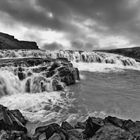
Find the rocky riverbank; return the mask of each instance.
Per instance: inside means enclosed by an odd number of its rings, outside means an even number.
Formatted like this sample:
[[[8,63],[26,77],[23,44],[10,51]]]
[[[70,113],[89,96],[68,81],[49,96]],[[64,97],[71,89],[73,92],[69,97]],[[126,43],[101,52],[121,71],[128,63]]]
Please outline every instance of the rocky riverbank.
[[[101,118],[89,117],[86,121],[82,122],[77,122],[76,124],[72,125],[67,122],[62,122],[61,124],[53,123],[47,125],[36,127],[33,135],[29,135],[27,126],[26,125],[29,121],[24,118],[24,117],[19,110],[9,110],[5,107],[1,105],[0,106],[0,139],[3,140],[139,140],[140,138],[140,121],[125,120],[114,117],[109,116],[103,119]]]

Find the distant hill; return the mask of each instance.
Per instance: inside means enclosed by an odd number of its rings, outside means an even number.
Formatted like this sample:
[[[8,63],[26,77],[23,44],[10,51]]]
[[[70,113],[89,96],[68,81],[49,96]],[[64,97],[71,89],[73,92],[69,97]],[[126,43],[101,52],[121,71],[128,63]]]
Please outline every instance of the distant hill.
[[[36,42],[24,41],[20,41],[14,38],[14,36],[4,33],[0,32],[0,49],[39,49]]]
[[[99,51],[111,53],[114,53],[129,57],[135,58],[137,61],[140,61],[140,47],[134,47],[132,48],[121,48],[117,49],[103,50],[97,50]]]

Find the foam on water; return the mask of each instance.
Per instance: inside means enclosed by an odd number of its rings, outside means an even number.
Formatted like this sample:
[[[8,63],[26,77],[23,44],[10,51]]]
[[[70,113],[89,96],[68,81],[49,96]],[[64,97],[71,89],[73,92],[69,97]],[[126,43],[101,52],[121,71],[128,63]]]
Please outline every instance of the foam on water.
[[[78,68],[78,69],[82,71],[99,72],[116,72],[123,71],[125,69],[140,70],[140,63],[136,62],[135,59],[127,57],[122,56],[117,54],[106,53],[102,52],[89,52],[71,51],[60,51],[56,53],[56,57],[61,58],[66,58],[73,63],[74,66]]]
[[[43,92],[45,93],[29,94],[25,93],[12,95],[8,96],[3,96],[5,97],[0,98],[0,104],[1,104],[9,108],[10,109],[19,109],[23,114],[25,116],[31,121],[50,121],[50,120],[59,118],[61,116],[62,118],[60,119],[63,119],[62,114],[59,112],[63,111],[68,110],[71,106],[72,99],[69,99],[65,93],[55,92],[49,92],[51,93]]]
[[[75,67],[76,67],[81,71],[97,72],[123,72],[125,69],[136,70],[140,71],[140,65],[138,62],[137,65],[133,66],[126,66],[115,64],[110,64],[96,63],[92,63],[78,62],[79,63],[75,62],[72,62],[74,66]]]
[[[74,97],[70,97],[70,92],[46,92],[48,91],[42,92],[39,86],[40,81],[43,80],[44,84],[47,79],[44,79],[41,74],[35,75],[29,78],[32,80],[31,84],[32,93],[25,93],[25,84],[28,79],[23,80],[25,81],[20,81],[16,75],[14,75],[12,68],[3,68],[0,72],[0,104],[6,106],[10,109],[19,109],[27,119],[31,121],[54,122],[60,122],[66,120],[69,122],[73,122],[79,120],[79,121],[83,120],[88,116],[104,117],[108,114],[104,111],[97,112],[93,110],[90,112],[83,107],[80,108],[75,102],[79,100]],[[97,52],[81,52],[59,51],[61,52],[56,52],[52,54],[42,52],[42,53],[37,52],[31,53],[33,52],[16,52],[15,51],[16,55],[9,53],[7,54],[3,53],[4,57],[25,57],[23,56],[30,57],[35,56],[44,57],[48,56],[55,57],[64,57],[73,62],[74,67],[77,67],[80,71],[99,72],[121,72],[126,70],[124,69],[140,70],[140,64],[131,58],[125,57],[119,55]],[[87,78],[85,75],[79,75],[83,81]],[[48,85],[46,84],[47,89],[49,89]],[[81,110],[84,110],[86,110],[82,112]],[[35,83],[34,86],[32,83]],[[76,94],[78,93],[73,93]]]

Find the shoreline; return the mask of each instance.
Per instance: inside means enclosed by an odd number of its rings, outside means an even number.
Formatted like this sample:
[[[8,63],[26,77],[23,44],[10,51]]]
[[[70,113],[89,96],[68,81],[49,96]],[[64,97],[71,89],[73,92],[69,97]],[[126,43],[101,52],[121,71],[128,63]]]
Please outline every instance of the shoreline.
[[[78,122],[74,125],[72,125],[65,121],[60,124],[55,123],[51,123],[47,125],[42,125],[35,127],[35,122],[34,124],[29,122],[24,117],[19,110],[9,110],[5,107],[1,105],[0,106],[0,136],[1,139],[6,137],[10,140],[15,140],[19,138],[23,139],[24,140],[41,140],[45,139],[50,140],[60,140],[58,139],[67,140],[103,140],[101,139],[108,140],[138,140],[140,137],[140,121],[125,120],[115,117],[110,116],[106,117],[103,119],[101,118],[89,117],[86,121],[82,122]],[[28,124],[31,128],[35,130],[33,134],[34,135],[29,135],[29,131],[27,130],[27,126]],[[33,124],[32,126],[30,125]]]

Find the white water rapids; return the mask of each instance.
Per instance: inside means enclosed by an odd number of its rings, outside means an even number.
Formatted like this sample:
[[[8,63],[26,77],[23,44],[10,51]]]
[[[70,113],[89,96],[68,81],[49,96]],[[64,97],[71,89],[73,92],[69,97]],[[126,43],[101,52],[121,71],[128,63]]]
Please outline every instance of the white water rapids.
[[[88,110],[87,110],[82,106],[78,103],[76,97],[73,95],[77,93],[71,93],[68,89],[65,91],[56,92],[52,92],[30,93],[26,93],[25,90],[25,86],[26,80],[24,81],[20,81],[17,76],[13,74],[14,73],[10,70],[5,70],[2,68],[0,72],[0,104],[6,106],[10,109],[19,109],[23,114],[23,115],[31,121],[53,122],[55,121],[60,122],[64,120],[73,121],[78,119],[80,120],[85,118],[88,114]],[[54,58],[66,58],[70,61],[72,61],[73,65],[79,69],[80,71],[97,72],[104,72],[102,73],[111,72],[120,72],[125,70],[126,69],[136,70],[140,71],[140,64],[133,59],[119,55],[100,52],[88,52],[68,51],[61,51],[57,52],[49,53],[39,52],[33,53],[34,56],[35,54],[40,57],[45,57],[48,55]],[[23,54],[26,55],[26,52],[21,52],[20,50],[20,53],[16,52],[13,53],[15,53],[14,57],[23,57]],[[107,115],[102,112],[97,113],[95,109],[92,114],[100,116],[99,115],[103,116]],[[28,52],[28,54],[31,58],[32,55],[33,54]],[[82,81],[84,77],[84,74],[81,78]]]

